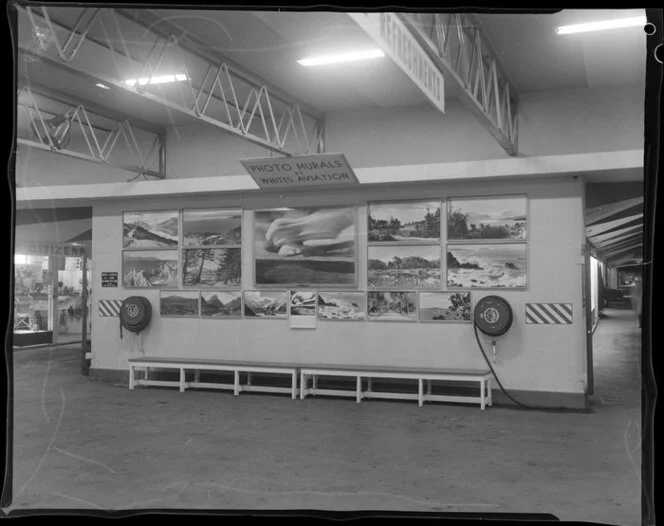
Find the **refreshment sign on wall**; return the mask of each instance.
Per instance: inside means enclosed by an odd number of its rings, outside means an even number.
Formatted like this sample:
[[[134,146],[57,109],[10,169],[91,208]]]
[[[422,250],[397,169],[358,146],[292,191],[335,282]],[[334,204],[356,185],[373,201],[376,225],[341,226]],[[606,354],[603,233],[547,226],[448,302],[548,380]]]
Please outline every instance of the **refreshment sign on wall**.
[[[417,41],[413,37],[407,28],[394,13],[381,12],[377,13],[347,13],[380,47],[408,76],[428,98],[439,111],[445,113],[444,96],[444,79],[440,71]]]
[[[343,154],[331,153],[302,156],[262,158],[239,160],[260,188],[307,188],[332,185],[355,185],[360,183]]]
[[[86,247],[73,245],[63,245],[47,243],[23,243],[17,242],[15,245],[15,254],[21,255],[42,256],[84,257],[85,253]]]

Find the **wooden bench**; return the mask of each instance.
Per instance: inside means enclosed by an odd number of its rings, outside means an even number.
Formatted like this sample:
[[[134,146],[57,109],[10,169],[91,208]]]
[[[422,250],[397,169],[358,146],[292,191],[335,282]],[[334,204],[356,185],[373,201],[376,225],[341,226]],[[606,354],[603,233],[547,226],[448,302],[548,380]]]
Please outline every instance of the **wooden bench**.
[[[270,392],[291,394],[292,399],[296,399],[298,390],[297,385],[298,368],[294,365],[288,364],[196,359],[149,357],[129,359],[129,389],[133,390],[136,385],[149,386],[162,386],[179,387],[181,393],[188,388],[199,388],[232,390],[236,397],[241,392]],[[251,385],[251,373],[265,373],[291,376],[291,387]],[[232,384],[215,382],[200,382],[200,371],[215,372],[213,371],[234,372],[234,380]],[[179,381],[170,381],[150,379],[149,374],[151,370],[179,370]],[[186,382],[186,374],[189,370],[194,372],[194,381]],[[247,380],[245,384],[240,384],[240,373],[247,373]],[[144,378],[136,378],[136,370],[144,370]]]
[[[433,401],[467,403],[479,403],[483,411],[486,405],[492,406],[492,393],[491,389],[492,375],[491,370],[435,369],[421,369],[392,367],[388,368],[364,367],[346,367],[333,365],[304,366],[300,370],[300,399],[304,399],[308,395],[350,396],[355,397],[358,404],[364,398],[403,399],[416,399],[421,407],[425,401]],[[432,394],[431,381],[474,382],[479,383],[480,391],[479,396],[475,397]],[[418,393],[377,392],[372,390],[372,378],[407,379],[416,380],[418,385]],[[356,386],[355,390],[333,389],[319,389],[317,383],[318,376],[356,377]],[[367,389],[362,388],[362,378],[367,378]],[[427,380],[427,391],[425,394],[423,384]]]

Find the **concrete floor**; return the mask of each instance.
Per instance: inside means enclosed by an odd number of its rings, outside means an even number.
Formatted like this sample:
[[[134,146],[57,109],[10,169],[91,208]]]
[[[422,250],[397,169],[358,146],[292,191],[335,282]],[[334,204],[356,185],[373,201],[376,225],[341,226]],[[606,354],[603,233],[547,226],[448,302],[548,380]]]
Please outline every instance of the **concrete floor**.
[[[596,392],[590,414],[559,414],[517,410],[496,406],[483,412],[473,406],[433,404],[419,408],[411,402],[366,401],[358,405],[350,400],[324,398],[292,401],[289,397],[244,394],[234,399],[230,393],[151,388],[134,390],[80,376],[77,346],[15,352],[14,500],[10,510],[43,508],[124,509],[158,508],[454,511],[553,513],[562,520],[591,521],[632,526],[640,525],[640,331],[630,310],[608,309],[595,334]]]

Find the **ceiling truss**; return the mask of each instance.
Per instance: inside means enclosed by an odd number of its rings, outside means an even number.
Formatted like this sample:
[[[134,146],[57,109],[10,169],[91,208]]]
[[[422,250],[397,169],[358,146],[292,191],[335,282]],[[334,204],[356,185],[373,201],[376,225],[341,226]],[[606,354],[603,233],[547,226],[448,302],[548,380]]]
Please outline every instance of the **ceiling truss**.
[[[399,17],[408,27],[412,34],[443,73],[447,82],[452,81],[459,89],[459,98],[494,137],[509,155],[514,156],[518,154],[518,96],[516,88],[508,78],[474,17],[460,13],[428,13],[424,14],[400,13]]]
[[[242,73],[225,59],[211,60],[210,56],[197,55],[198,60],[204,59],[207,64],[206,73],[194,73],[188,68],[186,55],[192,53],[191,48],[185,49],[183,43],[187,37],[184,33],[167,35],[144,23],[144,39],[151,39],[150,52],[140,62],[140,78],[146,79],[145,83],[137,82],[133,87],[116,78],[88,71],[75,62],[87,42],[106,48],[116,62],[120,60],[136,62],[136,58],[131,56],[130,46],[121,27],[122,18],[138,23],[137,18],[121,10],[84,8],[71,28],[52,20],[47,7],[35,8],[26,7],[26,11],[30,21],[33,38],[37,40],[37,46],[18,43],[24,53],[35,53],[35,46],[42,59],[49,59],[45,51],[52,43],[56,53],[51,53],[50,62],[64,66],[68,71],[94,77],[104,83],[161,104],[169,110],[184,114],[202,123],[219,128],[274,152],[289,156],[299,154],[324,152],[324,122],[321,116],[302,111],[301,104],[288,101],[283,97],[274,95],[271,87]],[[186,73],[189,95],[176,102],[149,90],[150,82],[167,56],[169,64],[177,61]],[[224,109],[222,116],[210,116],[211,101]],[[95,26],[102,36],[93,39],[89,36]]]

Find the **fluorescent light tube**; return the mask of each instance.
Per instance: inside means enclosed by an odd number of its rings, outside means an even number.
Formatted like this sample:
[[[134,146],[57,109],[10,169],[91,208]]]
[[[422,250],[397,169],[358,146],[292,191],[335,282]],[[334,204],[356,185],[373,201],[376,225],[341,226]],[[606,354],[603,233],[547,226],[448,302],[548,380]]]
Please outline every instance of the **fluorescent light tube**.
[[[145,77],[137,79],[129,79],[124,81],[125,85],[133,86],[137,84],[137,83],[142,86],[149,84],[153,85],[158,84],[172,83],[187,80],[186,75],[182,74],[176,74],[174,75],[168,75],[156,76],[149,78],[150,77]]]
[[[629,27],[640,26],[645,26],[647,22],[646,16],[638,16],[640,17],[635,17],[603,21],[562,26],[557,28],[557,34],[570,34],[606,30]]]
[[[105,89],[110,89],[107,85],[100,83],[96,83],[95,85],[100,88]]]
[[[384,53],[379,49],[374,50],[353,52],[344,54],[338,54],[315,57],[303,59],[296,61],[303,66],[316,66],[340,63],[384,57]]]

